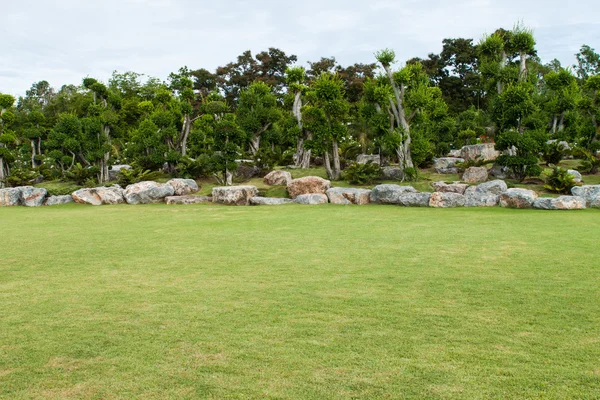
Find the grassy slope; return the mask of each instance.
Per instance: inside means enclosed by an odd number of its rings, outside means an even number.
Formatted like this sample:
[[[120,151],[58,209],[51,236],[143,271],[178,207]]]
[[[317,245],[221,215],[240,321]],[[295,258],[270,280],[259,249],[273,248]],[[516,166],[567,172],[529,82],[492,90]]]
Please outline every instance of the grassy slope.
[[[600,398],[600,281],[598,237],[600,214],[596,209],[573,213],[496,209],[410,209],[391,206],[339,206],[225,207],[210,205],[188,206],[106,206],[98,208],[72,205],[36,209],[0,208],[3,239],[0,255],[0,398],[20,399],[31,398],[259,398],[263,399],[386,398]]]

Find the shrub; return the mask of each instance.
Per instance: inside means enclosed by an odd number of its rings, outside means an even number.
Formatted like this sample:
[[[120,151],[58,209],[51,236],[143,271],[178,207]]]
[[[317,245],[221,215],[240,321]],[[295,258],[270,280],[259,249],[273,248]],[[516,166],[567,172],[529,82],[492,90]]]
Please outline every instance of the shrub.
[[[343,172],[343,176],[347,181],[351,183],[360,185],[369,184],[378,179],[381,175],[381,169],[378,165],[371,162],[367,162],[366,164],[362,164],[354,163],[347,167]]]
[[[600,159],[597,158],[592,151],[584,148],[579,147],[574,150],[574,155],[582,160],[580,164],[577,168],[579,171],[585,174],[596,174],[600,167]]]
[[[177,166],[178,173],[180,177],[187,178],[196,179],[211,176],[214,171],[214,166],[209,155],[205,154],[202,154],[194,159],[190,158],[185,158],[180,161]]]
[[[554,164],[558,164],[564,157],[568,155],[569,151],[564,145],[561,145],[559,141],[555,141],[550,143],[546,143],[543,147],[542,155],[542,159],[546,162],[547,165]]]
[[[418,177],[418,169],[413,167],[408,167],[404,169],[404,180],[409,181],[417,181]]]
[[[65,176],[69,179],[75,181],[79,185],[90,185],[90,181],[94,181],[99,170],[97,167],[93,166],[83,167],[79,162],[69,169],[71,170],[66,171]]]
[[[543,187],[548,190],[556,193],[567,194],[571,193],[571,189],[579,184],[575,182],[575,181],[573,176],[568,173],[567,169],[556,166],[552,166],[553,168],[551,173],[546,176],[546,185]]]
[[[24,168],[12,168],[10,175],[6,176],[3,181],[7,186],[11,187],[26,186],[31,184],[35,180],[38,175],[36,171],[30,169]]]
[[[454,164],[461,169],[465,170],[470,167],[479,167],[484,166],[493,161],[486,161],[480,156],[475,159],[472,159],[462,162]]]
[[[121,169],[118,174],[118,184],[124,187],[131,184],[138,183],[144,181],[153,181],[157,179],[161,176],[161,173],[157,171],[143,170],[139,168],[128,169]]]
[[[501,151],[508,150],[508,154],[503,154],[496,160],[499,165],[508,167],[514,175],[517,180],[522,181],[528,176],[538,176],[542,173],[542,169],[538,164],[537,154],[539,153],[541,145],[538,137],[533,133],[526,132],[522,134],[516,131],[507,131],[500,135],[496,143],[496,149]]]

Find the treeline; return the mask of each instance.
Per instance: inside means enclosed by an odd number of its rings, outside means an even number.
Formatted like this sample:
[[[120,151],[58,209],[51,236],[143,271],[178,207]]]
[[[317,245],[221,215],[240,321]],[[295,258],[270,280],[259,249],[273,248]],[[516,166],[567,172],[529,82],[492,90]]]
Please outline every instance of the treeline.
[[[372,64],[339,65],[334,58],[322,58],[304,68],[296,65],[297,57],[273,48],[253,56],[249,50],[230,63],[215,70],[181,68],[163,81],[133,72],[114,73],[107,83],[86,76],[80,85],[65,85],[57,91],[46,81],[35,82],[22,98],[0,93],[0,182],[9,185],[23,185],[34,179],[73,179],[92,184],[108,182],[110,165],[130,163],[142,171],[163,170],[173,176],[197,178],[213,175],[229,185],[238,160],[247,159],[263,169],[285,164],[307,169],[313,162],[324,163],[330,179],[338,179],[344,166],[354,160],[358,154],[378,154],[408,170],[428,165],[432,159],[467,144],[495,141],[497,149],[507,151],[498,162],[510,168],[518,179],[539,174],[538,159],[541,153],[549,161],[562,158],[564,149],[555,144],[563,140],[576,145],[581,157],[591,160],[600,148],[598,136],[600,73],[600,55],[587,45],[582,46],[575,66],[563,67],[557,59],[543,65],[537,54],[535,40],[530,30],[518,25],[511,30],[500,29],[476,42],[471,39],[445,39],[440,54],[431,54],[425,59],[414,58],[399,66],[392,50],[377,51]]]

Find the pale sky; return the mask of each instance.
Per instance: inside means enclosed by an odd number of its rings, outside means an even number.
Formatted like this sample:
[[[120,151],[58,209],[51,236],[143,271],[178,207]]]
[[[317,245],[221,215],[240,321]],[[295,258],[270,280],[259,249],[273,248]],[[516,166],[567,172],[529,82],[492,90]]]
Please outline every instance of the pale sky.
[[[533,29],[539,54],[545,62],[557,57],[565,66],[575,63],[574,55],[584,43],[600,51],[600,7],[595,1],[515,0],[418,1],[414,0],[309,0],[300,1],[270,0],[101,0],[0,0],[2,19],[0,26],[0,92],[21,95],[36,81],[46,80],[58,90],[63,84],[79,84],[87,75],[106,82],[114,70],[121,72],[134,71],[165,80],[168,74],[186,65],[192,69],[205,68],[212,71],[218,66],[232,61],[246,49],[254,53],[276,46],[289,54],[297,54],[300,66],[324,56],[333,56],[343,65],[374,62],[373,52],[386,47],[395,50],[399,60],[404,61],[415,56],[426,57],[428,53],[441,51],[442,39],[459,37],[479,39],[499,27],[510,29],[518,20]]]

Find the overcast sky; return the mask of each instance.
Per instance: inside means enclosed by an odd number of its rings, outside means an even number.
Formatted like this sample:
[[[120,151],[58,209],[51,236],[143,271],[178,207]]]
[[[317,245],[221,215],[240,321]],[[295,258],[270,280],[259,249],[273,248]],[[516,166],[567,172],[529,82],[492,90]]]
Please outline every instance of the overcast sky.
[[[519,20],[534,30],[539,54],[545,62],[557,57],[565,66],[575,63],[574,55],[584,42],[600,51],[600,7],[596,1],[512,0],[425,1],[411,0],[308,0],[301,1],[265,0],[242,1],[236,0],[3,0],[1,10],[3,15],[0,27],[0,92],[21,95],[36,81],[47,80],[57,89],[64,84],[80,84],[83,77],[90,76],[106,81],[114,70],[139,72],[162,79],[183,65],[212,70],[233,60],[242,52],[249,49],[254,53],[275,46],[290,54],[297,54],[302,65],[325,56],[333,56],[343,65],[359,62],[374,62],[373,52],[381,48],[393,48],[401,61],[417,56],[423,57],[432,52],[440,53],[442,38],[455,37],[478,38],[500,27],[511,28]]]

